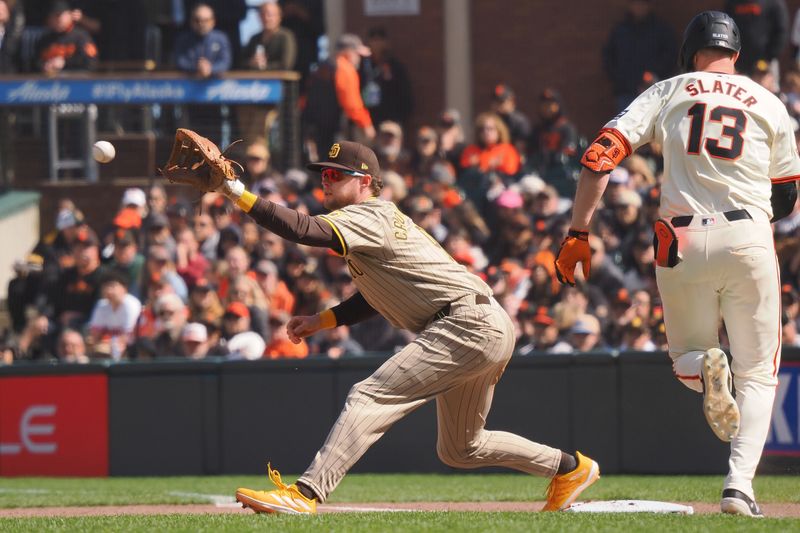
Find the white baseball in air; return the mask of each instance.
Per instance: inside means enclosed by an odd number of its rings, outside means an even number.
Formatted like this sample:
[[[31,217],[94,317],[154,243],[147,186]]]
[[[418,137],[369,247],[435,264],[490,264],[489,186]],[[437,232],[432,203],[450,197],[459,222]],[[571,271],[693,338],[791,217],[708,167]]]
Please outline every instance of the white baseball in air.
[[[107,163],[113,160],[116,154],[114,146],[109,141],[96,141],[92,148],[92,153],[95,160],[100,163]]]

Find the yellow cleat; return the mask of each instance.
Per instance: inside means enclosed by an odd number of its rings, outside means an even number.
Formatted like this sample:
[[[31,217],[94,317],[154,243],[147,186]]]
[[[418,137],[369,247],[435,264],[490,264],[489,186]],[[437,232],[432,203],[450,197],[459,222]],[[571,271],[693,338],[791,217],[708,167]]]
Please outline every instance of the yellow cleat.
[[[573,471],[560,475],[555,475],[547,489],[547,502],[541,511],[558,511],[566,509],[577,499],[580,494],[600,477],[598,464],[593,460],[576,451],[577,466]]]
[[[255,512],[295,514],[316,514],[316,500],[307,498],[300,492],[295,484],[287,486],[282,481],[278,471],[272,469],[268,462],[268,476],[277,488],[269,491],[260,491],[244,488],[236,489],[236,501],[242,504],[244,508],[252,508]]]

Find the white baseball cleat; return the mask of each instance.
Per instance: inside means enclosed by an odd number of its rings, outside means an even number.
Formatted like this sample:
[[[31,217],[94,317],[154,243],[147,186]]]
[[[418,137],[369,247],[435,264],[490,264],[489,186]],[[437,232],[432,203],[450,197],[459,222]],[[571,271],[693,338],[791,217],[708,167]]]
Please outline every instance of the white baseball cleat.
[[[744,493],[735,489],[725,489],[722,494],[721,509],[723,513],[760,518],[764,516],[757,503]]]
[[[740,422],[740,412],[732,393],[732,378],[726,355],[722,350],[715,348],[707,350],[703,358],[702,373],[704,388],[704,397],[703,408],[707,421],[717,437],[725,442],[731,441],[738,434]]]

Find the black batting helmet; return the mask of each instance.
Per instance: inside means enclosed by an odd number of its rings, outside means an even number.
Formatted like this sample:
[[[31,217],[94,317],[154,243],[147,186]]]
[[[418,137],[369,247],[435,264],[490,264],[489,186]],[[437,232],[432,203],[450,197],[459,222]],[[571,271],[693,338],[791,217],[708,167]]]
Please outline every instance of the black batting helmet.
[[[688,25],[684,33],[684,37],[679,56],[679,66],[684,73],[693,69],[693,57],[698,50],[705,48],[720,48],[739,53],[741,46],[741,39],[739,30],[733,19],[725,13],[717,11],[705,11],[695,16]]]

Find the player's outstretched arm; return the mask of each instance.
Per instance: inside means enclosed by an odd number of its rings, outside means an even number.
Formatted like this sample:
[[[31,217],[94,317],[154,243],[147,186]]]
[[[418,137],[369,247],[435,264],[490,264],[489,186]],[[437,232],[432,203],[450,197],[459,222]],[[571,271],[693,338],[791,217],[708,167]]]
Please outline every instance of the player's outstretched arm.
[[[204,193],[213,191],[223,193],[239,207],[250,215],[261,226],[272,231],[287,240],[311,246],[332,248],[339,253],[343,253],[342,244],[328,223],[318,219],[260,198],[248,191],[238,178],[237,167],[241,169],[240,165],[225,155],[213,142],[188,129],[177,129],[170,158],[161,173],[172,182],[190,185]]]

